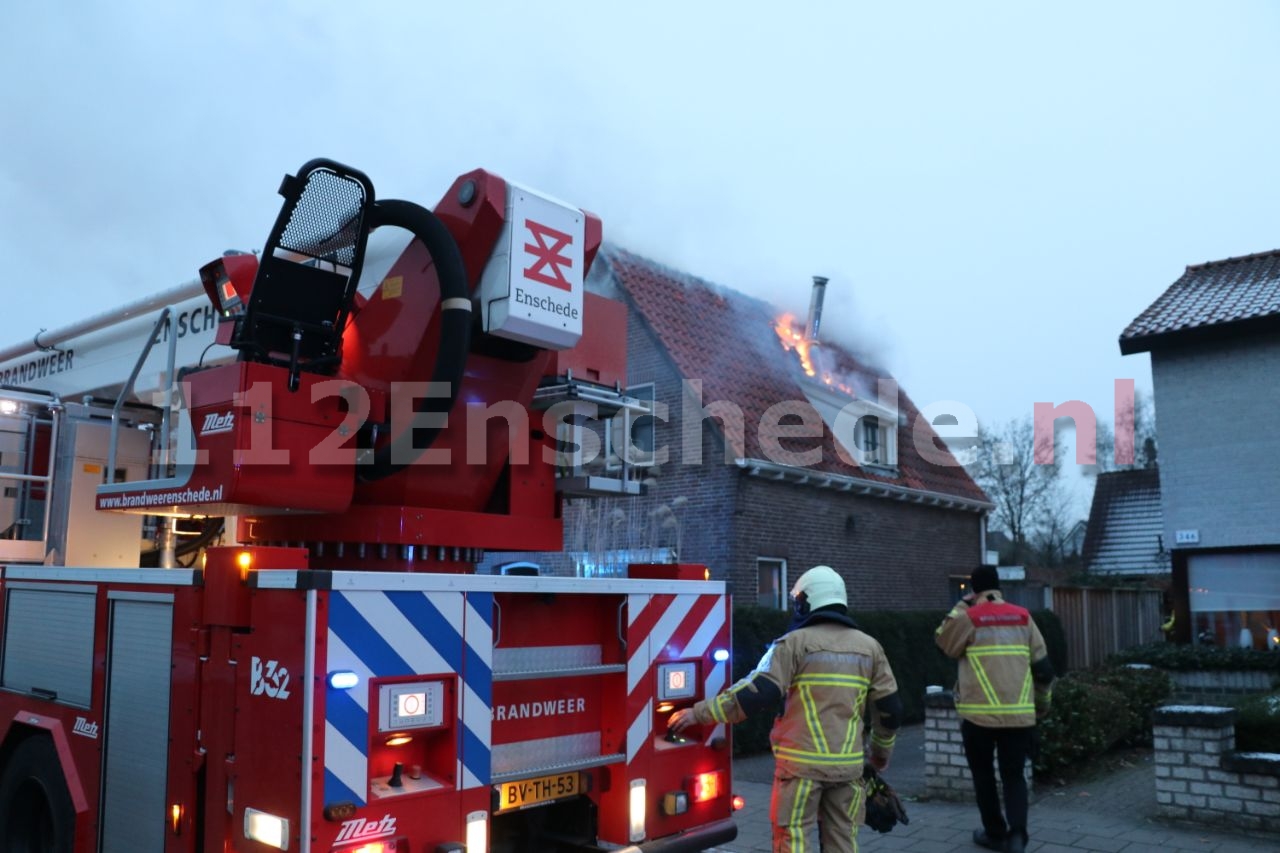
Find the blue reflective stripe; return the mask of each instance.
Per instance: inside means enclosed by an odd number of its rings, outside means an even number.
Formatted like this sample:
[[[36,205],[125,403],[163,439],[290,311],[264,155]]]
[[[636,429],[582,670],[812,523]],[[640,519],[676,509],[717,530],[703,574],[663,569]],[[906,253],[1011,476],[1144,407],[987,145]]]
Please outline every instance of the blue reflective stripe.
[[[329,627],[375,676],[409,674],[414,671],[382,635],[360,615],[343,594],[337,593],[330,595],[330,608]]]
[[[386,594],[389,600],[444,659],[451,672],[458,673],[462,671],[461,650],[463,645],[461,636],[432,603],[425,593],[419,592],[392,592]]]
[[[326,720],[332,725],[363,755],[367,757],[369,736],[368,727],[368,714],[351,696],[348,691],[328,689],[326,699]],[[366,689],[363,684],[358,689]]]
[[[324,793],[325,803],[353,803],[359,805],[363,805],[365,801],[363,795],[358,795],[344,784],[330,771],[326,770],[324,776]]]

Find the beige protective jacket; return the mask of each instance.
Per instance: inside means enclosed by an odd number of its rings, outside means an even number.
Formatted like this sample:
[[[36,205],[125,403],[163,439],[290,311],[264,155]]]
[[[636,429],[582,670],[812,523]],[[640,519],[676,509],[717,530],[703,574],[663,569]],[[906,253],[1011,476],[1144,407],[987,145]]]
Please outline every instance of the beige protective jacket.
[[[999,590],[990,590],[977,595],[971,604],[963,601],[956,604],[936,631],[936,643],[948,656],[959,660],[958,681],[955,691],[956,710],[961,718],[982,726],[996,728],[1030,727],[1049,709],[1052,676],[1038,680],[1033,677],[1033,666],[1047,658],[1047,649],[1041,633],[1025,608],[1005,602]]]
[[[882,647],[874,638],[848,625],[819,621],[791,631],[772,644],[752,673],[713,698],[696,703],[693,710],[698,723],[705,725],[714,722],[737,723],[747,717],[738,698],[743,691],[756,691],[753,681],[760,676],[773,682],[785,698],[784,712],[775,720],[770,736],[779,775],[830,781],[861,779],[864,760],[863,734],[869,718],[871,722],[871,750],[888,758],[893,748],[896,730],[881,725],[873,703],[897,692],[897,684]]]

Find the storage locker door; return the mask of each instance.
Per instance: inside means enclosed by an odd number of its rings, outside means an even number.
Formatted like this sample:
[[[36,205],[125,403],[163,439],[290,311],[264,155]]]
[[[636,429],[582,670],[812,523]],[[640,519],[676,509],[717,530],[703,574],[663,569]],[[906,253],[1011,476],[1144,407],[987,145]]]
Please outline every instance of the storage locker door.
[[[59,702],[85,707],[90,706],[93,671],[94,617],[97,589],[90,585],[40,585],[11,582],[8,588],[5,631],[3,687],[23,692],[51,691]]]
[[[102,814],[102,853],[133,853],[163,850],[166,827],[166,795],[172,639],[172,601],[166,596],[121,594],[111,602],[110,637],[105,724],[104,788]]]

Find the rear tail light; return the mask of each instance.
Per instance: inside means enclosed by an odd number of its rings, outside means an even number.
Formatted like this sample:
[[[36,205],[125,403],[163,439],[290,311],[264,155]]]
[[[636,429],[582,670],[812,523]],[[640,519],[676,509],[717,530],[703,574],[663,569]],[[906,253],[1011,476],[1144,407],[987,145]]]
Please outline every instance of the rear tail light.
[[[347,853],[397,853],[398,847],[397,842],[379,842],[367,843],[350,849]]]
[[[734,795],[732,798],[732,811],[739,811],[745,807],[745,798],[741,795]]]
[[[409,853],[408,840],[403,838],[393,840],[369,842],[352,848],[343,848],[341,853]]]
[[[690,778],[689,790],[691,798],[695,803],[699,803],[714,799],[724,794],[723,775],[720,771],[714,771],[699,774]]]

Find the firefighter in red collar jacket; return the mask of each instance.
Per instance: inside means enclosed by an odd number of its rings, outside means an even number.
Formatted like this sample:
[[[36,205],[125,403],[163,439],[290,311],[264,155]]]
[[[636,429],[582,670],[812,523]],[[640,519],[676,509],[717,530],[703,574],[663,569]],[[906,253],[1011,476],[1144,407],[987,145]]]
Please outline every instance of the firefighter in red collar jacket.
[[[776,763],[771,810],[774,853],[796,853],[810,849],[808,835],[816,820],[824,853],[854,853],[864,807],[863,758],[880,771],[888,766],[903,711],[895,679],[880,643],[857,628],[847,611],[847,597],[843,578],[828,566],[817,566],[802,574],[792,590],[797,615],[789,631],[771,645],[753,672],[718,695],[672,714],[668,727],[677,732],[694,724],[737,723],[786,699],[770,733]],[[864,754],[863,733],[870,727],[870,747]]]
[[[1024,769],[1033,747],[1036,721],[1048,713],[1054,674],[1041,633],[1026,609],[1003,601],[996,567],[981,566],[970,576],[971,594],[955,605],[936,631],[936,642],[943,652],[959,661],[955,700],[966,757],[970,768],[983,825],[973,836],[975,844],[993,850],[1021,853],[1026,848],[1028,800]],[[997,756],[1005,803],[1002,812],[994,767]]]

